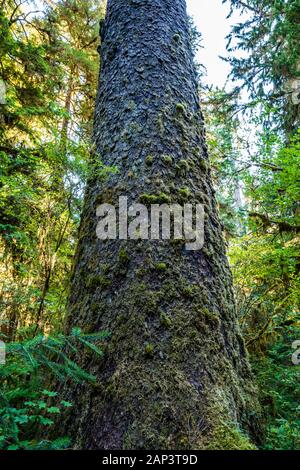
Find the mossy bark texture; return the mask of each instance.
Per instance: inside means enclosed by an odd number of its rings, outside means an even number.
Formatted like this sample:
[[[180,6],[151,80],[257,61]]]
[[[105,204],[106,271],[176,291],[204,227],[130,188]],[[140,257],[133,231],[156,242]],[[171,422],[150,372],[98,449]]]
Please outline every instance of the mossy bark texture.
[[[66,393],[74,405],[66,422],[66,434],[73,436],[76,449],[186,449],[223,448],[253,448],[245,434],[257,434],[258,408],[243,340],[239,332],[232,288],[232,279],[228,263],[212,185],[202,116],[199,104],[197,79],[193,62],[185,0],[108,0],[106,20],[102,28],[101,67],[99,91],[96,105],[94,133],[97,159],[119,170],[104,177],[96,170],[88,183],[73,276],[69,308],[68,327],[77,326],[88,332],[107,330],[111,333],[103,358],[82,353],[81,364],[97,377],[97,386],[68,385]],[[205,245],[201,251],[186,251],[184,243],[171,241],[100,241],[96,236],[96,208],[101,203],[118,204],[118,196],[128,196],[129,202],[202,203],[205,207]],[[222,444],[217,437],[225,435],[229,438]]]

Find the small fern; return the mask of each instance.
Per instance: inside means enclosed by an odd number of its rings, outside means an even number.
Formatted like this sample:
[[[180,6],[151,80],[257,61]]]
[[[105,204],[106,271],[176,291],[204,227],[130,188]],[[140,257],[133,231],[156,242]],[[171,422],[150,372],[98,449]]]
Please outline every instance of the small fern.
[[[78,382],[86,381],[90,383],[95,381],[95,377],[85,371],[76,361],[76,354],[84,348],[90,350],[94,354],[102,356],[102,351],[98,343],[110,337],[107,332],[92,334],[85,334],[78,328],[74,328],[68,337],[60,333],[52,336],[39,335],[22,342],[15,342],[7,344],[6,348],[7,358],[6,364],[0,366],[0,450],[47,450],[64,449],[70,446],[70,441],[66,436],[52,440],[35,440],[36,429],[49,428],[54,422],[54,417],[73,405],[70,402],[60,399],[57,392],[45,388],[50,377],[54,377],[59,381],[68,378]]]

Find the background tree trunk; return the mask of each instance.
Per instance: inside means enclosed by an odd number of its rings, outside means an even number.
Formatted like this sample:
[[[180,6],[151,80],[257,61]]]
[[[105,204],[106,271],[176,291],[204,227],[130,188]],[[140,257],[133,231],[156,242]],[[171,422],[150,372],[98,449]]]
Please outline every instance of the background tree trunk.
[[[81,363],[97,376],[99,384],[91,389],[85,385],[66,386],[66,395],[75,404],[66,425],[66,433],[74,436],[76,448],[95,449],[126,449],[130,448],[157,449],[252,448],[239,429],[257,435],[258,405],[243,341],[238,329],[231,277],[212,186],[196,77],[190,43],[188,20],[184,0],[109,0],[105,25],[102,30],[101,71],[95,118],[95,136],[97,159],[120,170],[104,179],[95,171],[88,184],[82,218],[70,299],[68,327],[79,326],[90,332],[109,330],[112,335],[106,347],[104,358],[83,356]],[[201,203],[205,205],[205,247],[200,251],[186,251],[185,244],[166,241],[101,241],[96,238],[96,207],[101,203],[118,204],[119,195],[128,196],[129,202],[148,201],[180,203]]]

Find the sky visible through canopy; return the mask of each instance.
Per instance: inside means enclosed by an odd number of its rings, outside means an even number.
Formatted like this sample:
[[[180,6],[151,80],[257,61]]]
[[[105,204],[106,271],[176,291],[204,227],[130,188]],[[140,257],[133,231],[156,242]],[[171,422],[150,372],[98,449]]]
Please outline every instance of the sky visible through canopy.
[[[186,0],[187,4],[188,12],[193,18],[196,26],[203,38],[202,47],[198,54],[197,61],[205,66],[207,70],[206,82],[212,85],[221,87],[225,84],[227,76],[230,70],[229,65],[218,56],[226,56],[226,46],[227,40],[224,38],[229,34],[231,25],[238,20],[238,14],[228,19],[229,8],[228,4],[222,4],[222,0]]]

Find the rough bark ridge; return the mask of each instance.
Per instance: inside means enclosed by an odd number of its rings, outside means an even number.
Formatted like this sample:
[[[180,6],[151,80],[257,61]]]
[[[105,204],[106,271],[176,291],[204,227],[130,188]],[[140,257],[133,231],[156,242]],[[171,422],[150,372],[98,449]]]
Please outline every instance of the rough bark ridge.
[[[91,390],[81,385],[72,386],[67,394],[75,405],[66,424],[67,433],[73,435],[76,448],[96,449],[163,449],[252,448],[242,431],[255,433],[257,404],[243,341],[238,329],[230,274],[211,181],[204,131],[197,90],[197,83],[190,44],[189,29],[184,0],[109,0],[105,24],[101,29],[102,40],[100,85],[95,114],[95,138],[97,154],[104,163],[118,168],[118,172],[103,179],[96,171],[88,184],[73,277],[70,303],[69,326],[80,326],[86,331],[109,330],[112,335],[106,347],[104,358],[83,356],[82,364],[98,377],[98,385]],[[200,251],[186,251],[184,242],[160,241],[99,241],[96,237],[96,207],[103,202],[117,204],[119,195],[128,196],[129,202],[166,203],[202,202],[205,206],[205,247]]]

